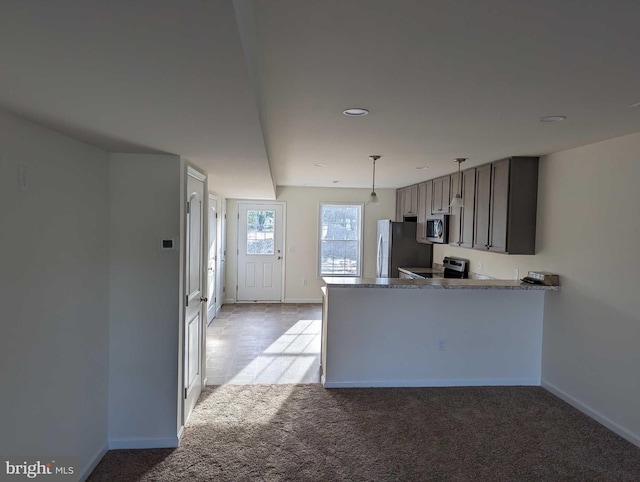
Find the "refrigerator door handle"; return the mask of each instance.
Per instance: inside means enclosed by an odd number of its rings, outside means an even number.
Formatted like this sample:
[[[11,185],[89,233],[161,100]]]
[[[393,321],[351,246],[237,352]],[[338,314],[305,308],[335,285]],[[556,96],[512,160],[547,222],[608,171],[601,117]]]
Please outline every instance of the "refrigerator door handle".
[[[382,265],[382,256],[383,240],[383,236],[379,235],[377,251],[377,266],[376,277],[381,277]]]

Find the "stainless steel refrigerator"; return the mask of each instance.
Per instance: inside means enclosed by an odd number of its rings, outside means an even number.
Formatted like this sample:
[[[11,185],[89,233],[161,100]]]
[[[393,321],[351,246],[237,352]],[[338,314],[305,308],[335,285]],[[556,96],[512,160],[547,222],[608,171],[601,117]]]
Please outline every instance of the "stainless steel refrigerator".
[[[378,220],[377,255],[376,277],[383,278],[399,278],[398,267],[432,267],[433,248],[431,244],[424,244],[416,242],[416,230],[417,224],[413,222],[396,222],[389,220]]]

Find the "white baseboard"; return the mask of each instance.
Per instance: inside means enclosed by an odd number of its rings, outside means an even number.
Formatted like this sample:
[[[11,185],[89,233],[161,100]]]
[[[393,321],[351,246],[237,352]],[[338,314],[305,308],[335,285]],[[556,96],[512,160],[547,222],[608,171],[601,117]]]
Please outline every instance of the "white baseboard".
[[[105,443],[104,446],[97,450],[93,457],[92,456],[88,463],[79,473],[79,481],[84,482],[89,476],[108,451],[108,443]]]
[[[228,298],[224,300],[224,304],[235,304],[236,302],[235,298]]]
[[[540,379],[427,379],[425,380],[400,380],[378,381],[368,381],[322,382],[325,388],[382,388],[387,387],[391,388],[406,387],[443,387],[466,386],[540,386]]]
[[[286,299],[282,302],[285,303],[289,303],[294,304],[292,303],[304,304],[308,304],[312,303],[314,304],[318,304],[322,303],[322,299],[320,298],[316,298],[318,299]]]
[[[626,440],[639,447],[640,447],[640,436],[633,433],[610,419],[552,384],[543,380],[541,386],[564,401],[595,420]]]
[[[113,439],[109,440],[109,450],[118,449],[133,449],[156,448],[174,448],[179,446],[179,436],[175,437],[165,438],[157,438],[143,439],[139,438]]]
[[[184,425],[181,425],[178,431],[177,437],[178,441],[178,445],[179,444],[181,440],[184,433]]]

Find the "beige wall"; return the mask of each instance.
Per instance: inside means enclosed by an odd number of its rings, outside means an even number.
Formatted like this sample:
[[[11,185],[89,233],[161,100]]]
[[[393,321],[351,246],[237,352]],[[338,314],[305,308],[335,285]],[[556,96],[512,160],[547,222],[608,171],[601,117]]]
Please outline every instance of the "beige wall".
[[[159,241],[162,236],[181,237],[181,158],[173,155],[131,154],[111,154],[109,174],[109,215],[110,255],[109,313],[110,323],[109,432],[110,448],[164,447],[177,445],[176,415],[178,411],[176,395],[179,391],[179,320],[181,301],[179,284],[180,278],[180,251],[159,251]]]
[[[434,258],[439,262],[444,255],[454,255],[470,259],[475,272],[479,261],[484,262],[484,274],[500,278],[512,278],[514,268],[518,268],[522,277],[527,270],[540,269],[559,273],[562,289],[557,293],[548,293],[545,306],[543,355],[543,379],[546,385],[640,445],[640,411],[637,404],[640,399],[640,292],[637,278],[640,268],[638,245],[640,238],[640,133],[545,156],[541,161],[539,176],[537,251],[536,256],[509,256],[449,247],[435,247]]]
[[[277,201],[286,202],[285,273],[285,302],[319,302],[321,298],[320,288],[323,282],[317,276],[317,256],[318,206],[320,202],[366,202],[371,191],[367,189],[284,187],[279,187],[277,191]],[[378,219],[392,219],[395,215],[395,189],[379,189],[377,192],[382,202],[378,205],[365,205],[364,218],[363,275],[367,277],[375,277],[376,244],[377,223]],[[235,302],[235,292],[237,267],[236,260],[237,200],[228,200],[227,296],[226,302]],[[308,282],[304,286],[304,278]]]
[[[0,425],[3,435],[0,439],[0,455],[76,456],[78,463],[76,475],[85,476],[107,449],[109,332],[109,254],[108,203],[109,160],[106,152],[0,110],[0,323],[2,327],[0,338]],[[18,168],[26,169],[26,187],[21,189],[18,183]]]

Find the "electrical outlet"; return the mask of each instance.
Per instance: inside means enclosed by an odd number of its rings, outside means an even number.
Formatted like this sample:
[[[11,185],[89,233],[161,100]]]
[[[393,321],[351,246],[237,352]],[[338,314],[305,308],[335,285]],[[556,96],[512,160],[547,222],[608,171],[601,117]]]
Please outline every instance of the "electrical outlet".
[[[440,351],[444,351],[446,348],[446,339],[440,339],[438,343],[438,350]]]

